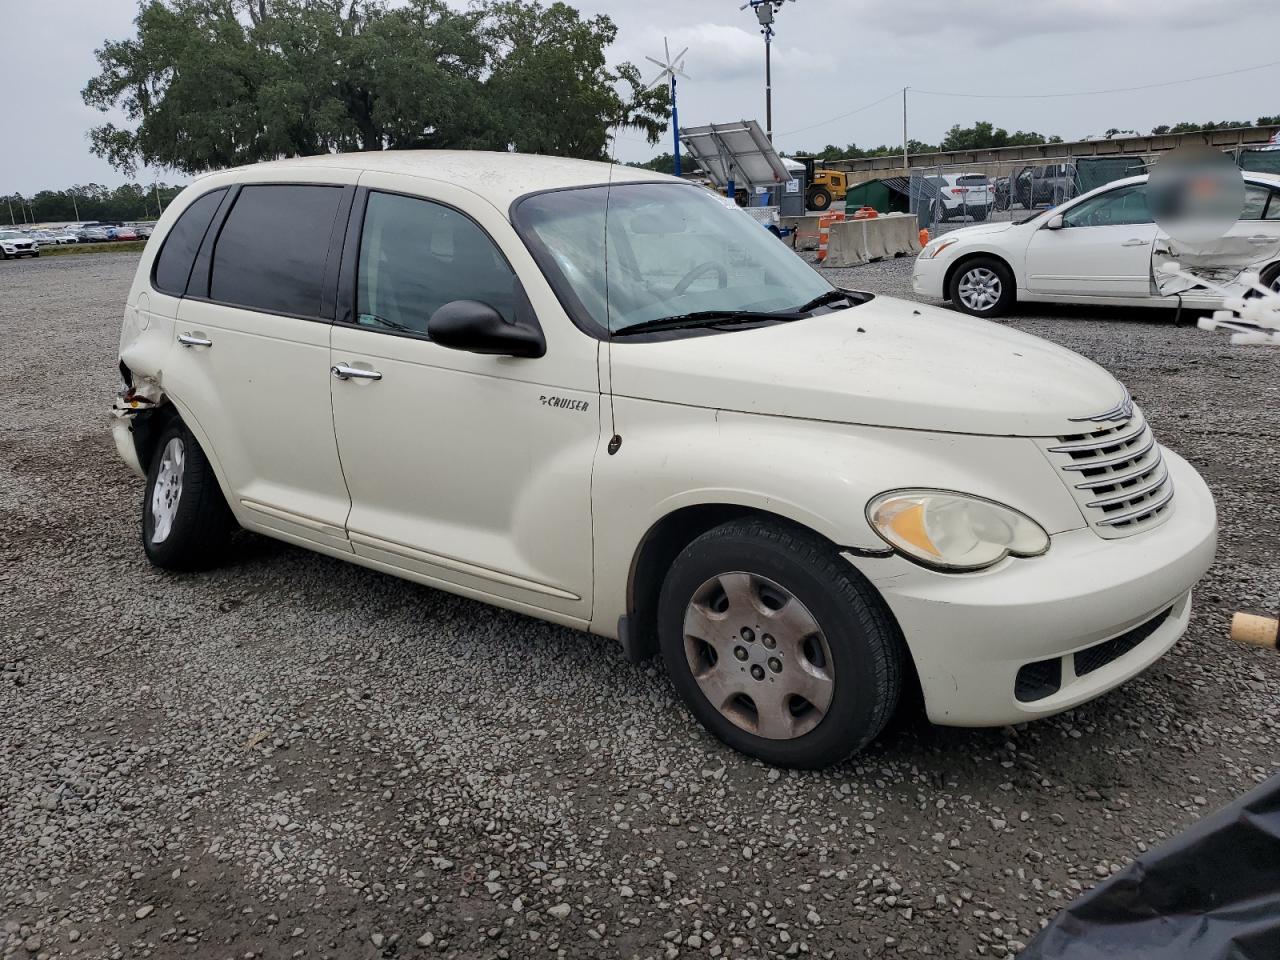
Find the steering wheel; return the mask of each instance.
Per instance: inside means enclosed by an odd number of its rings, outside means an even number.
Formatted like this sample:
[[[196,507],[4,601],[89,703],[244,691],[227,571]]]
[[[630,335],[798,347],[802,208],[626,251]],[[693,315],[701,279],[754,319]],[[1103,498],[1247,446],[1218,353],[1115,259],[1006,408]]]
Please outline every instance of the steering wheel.
[[[686,273],[675,286],[672,292],[673,296],[680,296],[684,294],[692,283],[703,274],[712,271],[716,272],[718,279],[718,289],[725,289],[728,284],[727,271],[722,264],[716,261],[705,261],[695,266]]]

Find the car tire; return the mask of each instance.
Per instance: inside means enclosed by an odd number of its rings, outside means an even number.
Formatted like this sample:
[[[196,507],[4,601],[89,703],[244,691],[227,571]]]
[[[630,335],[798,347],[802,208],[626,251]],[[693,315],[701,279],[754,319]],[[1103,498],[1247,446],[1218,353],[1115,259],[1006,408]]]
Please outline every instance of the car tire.
[[[204,570],[217,565],[225,558],[231,537],[237,525],[222,493],[210,463],[192,434],[180,420],[176,419],[160,434],[148,472],[142,522],[144,548],[150,562],[160,568],[176,571]]]
[[[665,578],[658,603],[658,630],[662,656],[677,692],[698,720],[728,746],[772,765],[810,769],[828,766],[863,748],[884,729],[899,701],[906,654],[901,635],[882,600],[829,542],[802,528],[766,519],[745,519],[724,524],[696,538],[677,557]]]
[[[971,315],[983,318],[992,318],[1005,315],[1011,310],[1016,300],[1016,286],[1011,272],[1003,262],[991,257],[978,257],[963,263],[953,271],[948,287],[948,296],[955,308]]]

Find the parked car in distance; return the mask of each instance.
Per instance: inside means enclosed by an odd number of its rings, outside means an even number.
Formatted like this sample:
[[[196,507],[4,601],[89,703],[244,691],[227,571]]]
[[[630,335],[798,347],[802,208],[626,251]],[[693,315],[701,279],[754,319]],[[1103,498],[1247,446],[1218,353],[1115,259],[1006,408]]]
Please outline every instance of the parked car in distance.
[[[87,243],[106,242],[111,239],[106,229],[101,227],[89,227],[79,230],[76,237],[79,243]]]
[[[1199,309],[1220,309],[1221,299],[1197,290],[1177,296],[1161,296],[1154,282],[1151,257],[1158,241],[1168,237],[1156,224],[1146,202],[1147,175],[1114,181],[1058,206],[1016,222],[996,223],[957,229],[931,241],[919,254],[913,272],[913,290],[919,294],[951,301],[960,310],[983,318],[1006,314],[1017,301],[1083,303]],[[1280,244],[1280,176],[1245,173],[1245,213],[1228,235],[1263,244]],[[1280,261],[1261,266],[1262,283],[1280,288]]]
[[[932,219],[936,223],[957,219],[969,218],[979,222],[986,220],[994,205],[994,196],[991,181],[985,174],[948,174],[928,179],[938,188],[938,197],[934,204],[934,215]]]
[[[1029,209],[1043,205],[1055,205],[1073,197],[1076,192],[1076,174],[1075,165],[1071,163],[1053,163],[1025,166],[1013,175],[1011,182],[1012,202]]]
[[[76,244],[77,240],[77,236],[75,232],[68,228],[59,228],[50,231],[56,243],[60,245]]]
[[[130,241],[139,239],[137,232],[133,228],[125,226],[114,229],[114,234],[112,239],[119,241]]]
[[[1007,176],[996,177],[992,182],[993,208],[997,211],[1004,211],[1010,208],[1011,200],[1011,178]]]
[[[830,764],[876,738],[910,686],[936,723],[967,726],[1015,724],[1062,711],[1114,688],[1159,659],[1188,627],[1193,587],[1214,558],[1216,526],[1212,495],[1191,465],[1160,445],[1123,386],[1096,364],[1039,338],[928,306],[836,288],[758,225],[701,188],[660,174],[562,158],[501,153],[394,151],[276,161],[199,178],[166,209],[124,303],[114,435],[121,457],[147,482],[141,501],[143,550],[154,565],[177,570],[211,567],[227,554],[238,526],[397,576],[614,639],[636,660],[660,651],[678,693],[701,723],[728,744],[771,763],[808,767]]]
[[[16,230],[0,230],[0,258],[4,260],[26,256],[39,257],[39,243],[34,238]]]

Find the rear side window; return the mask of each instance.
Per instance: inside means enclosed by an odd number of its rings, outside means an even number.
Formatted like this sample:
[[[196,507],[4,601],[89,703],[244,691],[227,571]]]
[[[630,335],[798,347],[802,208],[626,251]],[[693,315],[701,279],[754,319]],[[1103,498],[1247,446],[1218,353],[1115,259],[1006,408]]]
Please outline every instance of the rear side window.
[[[343,192],[342,187],[303,185],[250,185],[242,188],[218,237],[212,260],[210,300],[263,311],[306,317],[319,317],[322,286],[330,240]]]
[[[196,255],[206,232],[225,194],[226,189],[219,189],[199,197],[185,209],[167,235],[153,269],[153,286],[159,291],[176,296],[184,295]]]

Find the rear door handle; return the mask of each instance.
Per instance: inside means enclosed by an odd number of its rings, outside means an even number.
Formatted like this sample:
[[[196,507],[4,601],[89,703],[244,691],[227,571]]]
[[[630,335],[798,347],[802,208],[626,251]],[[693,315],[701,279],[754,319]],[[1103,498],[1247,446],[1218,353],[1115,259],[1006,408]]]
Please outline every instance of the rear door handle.
[[[382,379],[382,374],[378,371],[356,367],[340,363],[331,367],[331,372],[334,377],[341,380],[357,379],[373,381],[378,381]]]
[[[193,347],[211,347],[213,344],[212,340],[194,335],[190,333],[183,333],[178,335],[177,339],[179,343],[188,348]]]
[[[1123,247],[1133,247],[1150,245],[1150,241],[1147,241],[1139,239],[1130,239],[1121,244]]]

